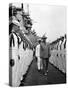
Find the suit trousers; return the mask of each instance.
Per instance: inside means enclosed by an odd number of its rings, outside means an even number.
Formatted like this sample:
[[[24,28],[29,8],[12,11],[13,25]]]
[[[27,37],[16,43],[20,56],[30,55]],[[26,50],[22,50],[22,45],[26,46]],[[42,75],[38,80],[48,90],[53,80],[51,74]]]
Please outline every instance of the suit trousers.
[[[49,58],[42,58],[43,69],[43,73],[47,72],[48,68]]]

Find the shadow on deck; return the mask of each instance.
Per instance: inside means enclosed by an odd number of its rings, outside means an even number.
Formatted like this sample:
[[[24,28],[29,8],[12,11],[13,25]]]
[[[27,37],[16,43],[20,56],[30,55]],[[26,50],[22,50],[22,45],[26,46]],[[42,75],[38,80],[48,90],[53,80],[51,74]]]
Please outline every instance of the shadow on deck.
[[[47,76],[45,76],[40,72],[38,72],[37,68],[37,64],[35,59],[34,59],[31,65],[30,66],[30,67],[26,76],[22,85],[22,82],[20,86],[28,86],[39,85],[43,85],[56,84],[62,84],[66,83],[66,74],[64,74],[56,68],[50,63],[49,64],[48,69],[49,71]]]

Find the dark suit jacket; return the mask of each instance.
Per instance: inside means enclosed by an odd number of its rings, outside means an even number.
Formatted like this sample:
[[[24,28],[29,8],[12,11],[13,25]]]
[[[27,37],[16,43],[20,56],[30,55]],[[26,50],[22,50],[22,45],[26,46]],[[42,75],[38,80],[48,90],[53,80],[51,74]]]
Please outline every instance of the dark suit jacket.
[[[43,58],[49,58],[50,56],[50,46],[49,45],[42,42],[40,45],[40,57]]]

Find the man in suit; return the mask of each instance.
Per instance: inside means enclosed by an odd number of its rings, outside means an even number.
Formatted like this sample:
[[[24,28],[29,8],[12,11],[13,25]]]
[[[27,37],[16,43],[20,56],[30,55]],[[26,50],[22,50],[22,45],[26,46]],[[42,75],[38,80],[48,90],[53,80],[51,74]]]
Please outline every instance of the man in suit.
[[[44,35],[43,35],[41,44],[40,45],[40,58],[42,59],[43,67],[43,71],[44,75],[47,75],[48,71],[48,66],[50,54],[50,47],[46,42],[47,37]]]

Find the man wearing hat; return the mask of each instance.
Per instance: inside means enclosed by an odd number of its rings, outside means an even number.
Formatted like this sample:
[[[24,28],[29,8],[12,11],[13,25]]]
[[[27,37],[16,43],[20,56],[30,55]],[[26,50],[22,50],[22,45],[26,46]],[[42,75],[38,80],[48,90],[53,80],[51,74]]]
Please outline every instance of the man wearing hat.
[[[48,44],[46,42],[47,37],[44,35],[43,35],[41,44],[40,45],[40,58],[42,59],[43,69],[43,74],[46,75],[47,75],[48,69],[48,65],[50,54],[50,48]]]

